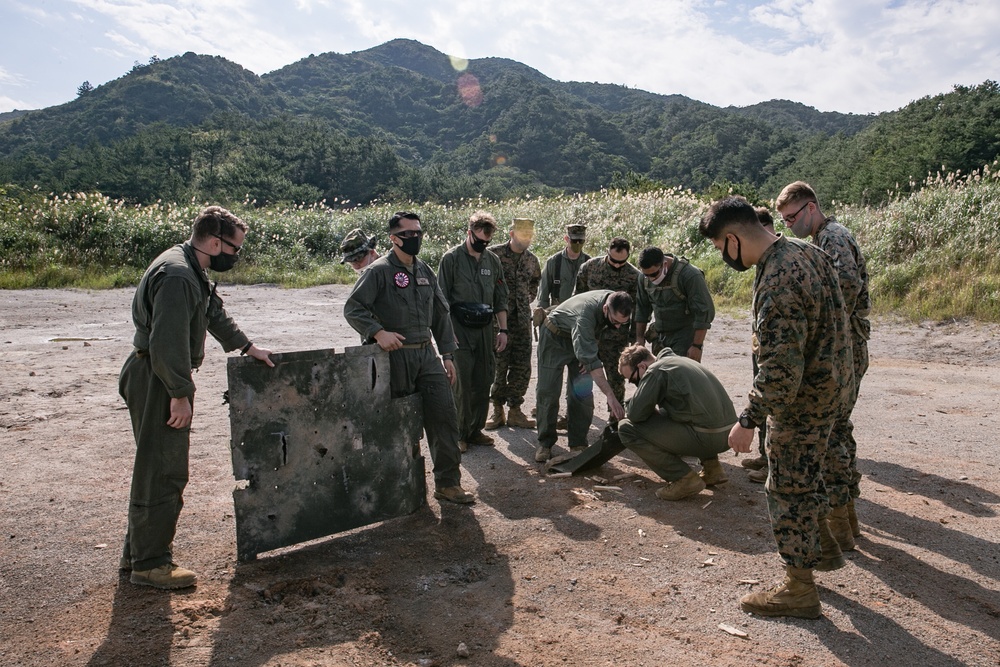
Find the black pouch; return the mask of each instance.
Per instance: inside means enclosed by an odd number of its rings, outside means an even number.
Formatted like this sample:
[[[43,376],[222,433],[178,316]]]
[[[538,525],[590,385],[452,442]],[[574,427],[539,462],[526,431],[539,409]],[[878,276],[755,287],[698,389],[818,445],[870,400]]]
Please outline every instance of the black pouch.
[[[467,302],[462,302],[451,305],[451,311],[455,316],[458,323],[465,327],[477,329],[482,328],[490,324],[493,318],[493,307],[487,304]]]

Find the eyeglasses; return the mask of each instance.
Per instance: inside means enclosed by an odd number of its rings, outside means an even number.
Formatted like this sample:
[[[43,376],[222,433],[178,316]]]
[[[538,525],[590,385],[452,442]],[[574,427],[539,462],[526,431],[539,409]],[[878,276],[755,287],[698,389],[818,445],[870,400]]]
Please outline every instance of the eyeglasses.
[[[785,225],[789,226],[793,224],[803,209],[805,209],[812,201],[808,201],[796,211],[792,214],[788,216],[782,216],[782,220]]]
[[[233,250],[233,254],[239,254],[241,250],[242,246],[235,245],[220,235],[213,234],[211,235],[218,239],[223,243],[228,246]]]
[[[417,238],[421,238],[424,234],[423,230],[406,230],[404,231],[394,232],[390,234],[402,239]]]
[[[609,309],[609,319],[612,325],[617,328],[621,326],[629,323],[630,317],[626,316],[623,320],[617,320],[617,313]]]
[[[630,382],[637,385],[640,379],[638,373],[638,369],[636,366],[633,371],[628,378]]]

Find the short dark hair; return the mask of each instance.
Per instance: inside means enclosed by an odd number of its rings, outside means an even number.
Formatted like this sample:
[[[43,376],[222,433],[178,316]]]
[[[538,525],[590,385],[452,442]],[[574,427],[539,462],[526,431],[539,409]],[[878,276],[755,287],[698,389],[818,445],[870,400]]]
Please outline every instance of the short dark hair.
[[[742,196],[728,196],[713,203],[701,220],[699,226],[699,231],[705,238],[716,239],[722,237],[725,229],[732,225],[749,225],[760,226],[760,222],[754,207]]]
[[[773,217],[769,210],[765,207],[761,206],[759,207],[755,207],[755,211],[762,226],[774,228],[774,222]]]
[[[394,213],[389,222],[388,227],[390,232],[401,227],[401,221],[404,219],[414,220],[420,223],[420,218],[416,213],[403,211]]]
[[[639,268],[642,269],[647,269],[663,263],[665,256],[663,252],[660,248],[653,246],[644,249],[640,252],[638,260]]]
[[[245,222],[228,210],[220,206],[208,206],[201,211],[195,219],[192,226],[192,236],[197,240],[206,240],[210,237],[217,236],[232,238],[238,228],[245,233],[250,229]]]
[[[624,250],[628,253],[630,253],[631,246],[629,241],[622,237],[616,237],[611,239],[609,246],[609,251],[613,250],[618,251]]]
[[[616,291],[609,295],[607,299],[607,303],[610,309],[617,314],[631,318],[633,311],[634,303],[632,298],[626,291]]]

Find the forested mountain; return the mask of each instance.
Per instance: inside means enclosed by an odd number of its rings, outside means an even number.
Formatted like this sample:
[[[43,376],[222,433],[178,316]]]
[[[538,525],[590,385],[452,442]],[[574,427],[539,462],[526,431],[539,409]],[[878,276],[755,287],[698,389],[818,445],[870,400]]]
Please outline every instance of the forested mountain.
[[[784,182],[802,177],[814,180],[826,199],[872,199],[899,180],[905,188],[911,175],[921,181],[928,168],[975,169],[997,156],[998,90],[994,82],[918,101],[899,111],[873,116],[821,112],[794,102],[775,100],[743,108],[719,108],[677,95],[660,95],[615,85],[556,81],[523,64],[496,57],[459,62],[417,41],[397,40],[357,53],[314,55],[260,77],[223,58],[192,54],[136,66],[123,77],[98,87],[81,86],[79,98],[67,104],[0,119],[0,182],[58,190],[98,190],[133,202],[194,197],[221,200],[251,198],[261,202],[392,198],[433,199],[592,190],[615,182],[679,184],[699,191],[723,182],[772,197]]]

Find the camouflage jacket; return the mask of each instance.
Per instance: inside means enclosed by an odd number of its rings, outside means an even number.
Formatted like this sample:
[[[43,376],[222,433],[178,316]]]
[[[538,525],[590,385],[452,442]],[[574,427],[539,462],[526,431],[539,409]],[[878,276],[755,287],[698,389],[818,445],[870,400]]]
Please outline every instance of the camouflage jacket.
[[[833,258],[837,271],[846,309],[851,319],[852,330],[866,340],[870,337],[870,323],[868,318],[871,310],[871,302],[869,292],[869,279],[865,259],[857,242],[849,230],[838,222],[831,216],[826,219],[817,232],[813,242]]]
[[[812,423],[830,421],[848,400],[853,383],[853,364],[848,319],[833,260],[813,244],[780,236],[778,240],[764,252],[758,262],[753,288],[753,322],[755,343],[758,347],[758,370],[749,397],[748,416],[760,425],[769,414],[784,422]]]
[[[626,291],[635,302],[638,285],[638,279],[642,276],[641,272],[629,263],[617,268],[608,263],[606,254],[589,260],[582,265],[576,279],[576,294],[596,289],[606,289],[614,291]]]
[[[541,270],[539,260],[529,249],[519,254],[512,250],[509,242],[492,246],[487,249],[492,252],[499,258],[507,284],[509,294],[508,301],[508,323],[517,318],[530,319],[530,304],[535,299],[541,276]]]

